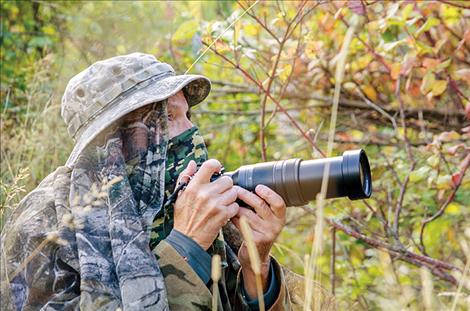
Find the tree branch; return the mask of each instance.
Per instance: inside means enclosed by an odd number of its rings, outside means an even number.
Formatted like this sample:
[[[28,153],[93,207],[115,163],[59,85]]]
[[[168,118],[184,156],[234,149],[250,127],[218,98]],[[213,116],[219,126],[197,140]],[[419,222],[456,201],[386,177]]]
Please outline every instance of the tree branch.
[[[466,9],[470,9],[470,4],[469,6],[462,4],[461,4],[460,0],[459,3],[454,2],[446,0],[438,0],[438,1],[448,5],[461,8]]]
[[[319,152],[324,158],[326,156],[321,149],[319,149],[317,145],[311,140],[309,136],[305,131],[301,129],[300,125],[297,122],[282,106],[277,99],[268,94],[268,96],[276,105],[281,112],[287,117],[289,121],[301,134],[310,144],[313,148]],[[218,51],[211,47],[211,50],[217,55],[233,66],[234,68],[238,70],[248,79],[252,82],[258,87],[261,92],[267,93],[266,91],[260,82],[252,77],[245,69],[238,65],[234,63],[224,55],[218,52]],[[208,45],[204,41],[203,44]]]
[[[430,223],[438,218],[443,215],[448,205],[453,201],[458,190],[462,182],[464,177],[467,170],[470,165],[470,152],[461,163],[461,169],[458,174],[460,175],[454,185],[454,188],[444,203],[440,208],[434,215],[430,217],[425,219],[422,224],[420,230],[420,239],[421,251],[426,254],[424,242],[424,231],[426,226]]]
[[[373,239],[357,231],[335,219],[327,218],[326,221],[332,226],[350,236],[362,241],[370,246],[387,251],[390,254],[396,259],[402,260],[417,266],[426,266],[433,274],[442,279],[449,282],[455,286],[458,284],[455,278],[443,270],[455,270],[459,271],[461,270],[457,267],[442,261],[434,259],[430,257],[417,254],[405,249],[399,249],[396,247],[382,241]]]
[[[422,112],[424,118],[434,117],[435,118],[441,120],[445,117],[454,117],[458,118],[458,122],[465,122],[465,112],[462,110],[454,110],[435,108],[428,108],[424,107],[418,108],[407,108],[405,107],[403,111],[407,117],[413,116],[411,117],[419,118],[419,113]],[[297,109],[303,109],[307,107],[318,107],[320,108],[331,107],[332,96],[327,96],[315,94],[309,94],[301,90],[295,93],[286,93],[282,99],[307,101],[314,100],[327,103],[328,104],[313,104],[301,107]],[[225,95],[234,94],[259,94],[259,90],[252,88],[247,88],[241,89],[239,85],[232,85],[238,87],[233,89],[217,89],[212,92],[215,94]],[[341,98],[339,104],[341,106],[347,108],[366,110],[372,110],[372,107],[362,101],[344,98]],[[393,107],[388,107],[380,106],[384,111],[392,115],[400,113],[400,110]],[[217,81],[213,84],[223,84],[223,82]]]

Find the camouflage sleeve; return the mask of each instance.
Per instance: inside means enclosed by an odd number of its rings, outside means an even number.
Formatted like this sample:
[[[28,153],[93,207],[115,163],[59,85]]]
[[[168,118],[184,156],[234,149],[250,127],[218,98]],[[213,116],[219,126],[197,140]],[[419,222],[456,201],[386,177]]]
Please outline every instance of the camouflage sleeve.
[[[170,310],[211,310],[211,293],[207,287],[185,259],[166,241],[161,241],[154,250],[157,256],[158,262],[165,279],[165,283]]]
[[[22,200],[3,229],[1,237],[1,252],[0,256],[1,268],[0,296],[2,303],[2,310],[50,310],[67,308],[72,309],[78,305],[79,289],[79,277],[78,272],[64,261],[61,248],[58,243],[56,210],[54,206],[54,194],[52,190],[53,178],[51,174],[34,190]]]
[[[305,301],[305,283],[306,281],[304,277],[296,273],[295,273],[284,267],[282,267],[285,282],[287,288],[289,292],[290,301],[293,309],[296,310],[304,309]],[[314,297],[313,297],[310,309],[313,310],[315,309],[327,311],[333,311],[337,310],[336,302],[334,296],[330,292],[314,281],[313,284],[313,289]]]
[[[291,306],[287,284],[285,280],[284,271],[276,260],[272,257],[272,266],[274,270],[274,274],[279,283],[280,287],[279,293],[275,301],[268,310],[292,310]],[[237,277],[237,286],[236,290],[237,294],[236,306],[235,310],[251,310],[242,294],[243,279],[242,278],[241,269],[239,269]]]

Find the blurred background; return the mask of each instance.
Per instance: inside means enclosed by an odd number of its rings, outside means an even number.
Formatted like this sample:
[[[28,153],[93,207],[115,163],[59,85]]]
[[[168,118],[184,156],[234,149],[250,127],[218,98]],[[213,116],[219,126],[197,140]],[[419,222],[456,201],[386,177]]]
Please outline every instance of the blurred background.
[[[326,153],[338,61],[343,45],[347,53],[338,111],[332,155],[341,155],[344,150],[365,148],[371,162],[374,192],[371,199],[352,202],[347,199],[328,200],[322,210],[325,218],[317,219],[317,203],[289,209],[287,226],[275,246],[275,255],[282,264],[303,276],[311,262],[316,268],[315,280],[335,296],[339,309],[366,310],[470,310],[470,173],[465,174],[470,164],[470,4],[465,1],[362,1],[178,1],[165,2],[141,1],[51,1],[1,1],[1,160],[0,227],[21,198],[57,167],[64,164],[73,145],[60,116],[61,96],[69,79],[97,60],[138,51],[152,54],[162,61],[170,63],[180,75],[186,72],[204,74],[212,80],[213,89],[209,97],[192,111],[192,119],[204,136],[211,157],[219,159],[229,171],[240,165],[296,157],[306,159],[319,158]],[[353,39],[347,44],[345,37],[349,30]],[[320,250],[311,258],[314,243]]]

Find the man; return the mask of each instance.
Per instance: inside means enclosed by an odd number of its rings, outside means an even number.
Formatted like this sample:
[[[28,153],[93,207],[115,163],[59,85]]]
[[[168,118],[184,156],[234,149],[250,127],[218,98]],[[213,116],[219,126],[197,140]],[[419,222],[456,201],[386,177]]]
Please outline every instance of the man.
[[[221,230],[229,221],[239,228],[241,216],[245,216],[253,230],[254,241],[261,258],[261,276],[266,306],[270,309],[289,310],[290,304],[283,270],[269,254],[274,241],[285,224],[285,205],[281,197],[265,186],[258,186],[255,194],[234,186],[230,178],[222,177],[211,183],[211,177],[222,169],[218,160],[208,160],[203,140],[188,117],[188,109],[205,99],[211,89],[209,79],[198,75],[176,75],[171,67],[146,54],[134,53],[97,62],[70,80],[62,100],[62,115],[75,142],[74,148],[66,164],[44,179],[39,186],[22,200],[3,229],[1,262],[2,278],[2,308],[21,310],[81,309],[86,310],[145,310],[207,310],[211,308],[212,290],[218,285],[218,308],[223,310],[258,309],[258,304],[255,279],[245,243],[226,243]],[[222,278],[217,285],[210,280],[211,258],[215,253],[222,257]],[[242,200],[256,212],[239,207],[237,199]],[[174,190],[181,183],[188,184],[185,188]]]

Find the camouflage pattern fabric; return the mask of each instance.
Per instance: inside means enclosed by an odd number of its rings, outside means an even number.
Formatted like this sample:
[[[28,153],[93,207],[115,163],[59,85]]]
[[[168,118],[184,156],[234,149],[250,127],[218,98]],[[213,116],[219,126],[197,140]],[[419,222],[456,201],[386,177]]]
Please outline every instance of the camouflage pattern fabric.
[[[155,216],[163,202],[165,162],[167,142],[167,118],[166,101],[152,105],[142,120],[112,127],[83,151],[72,169],[60,168],[34,191],[23,200],[9,223],[4,228],[1,241],[4,249],[1,265],[5,273],[5,283],[2,277],[2,301],[11,301],[4,307],[18,310],[47,309],[115,310],[121,308],[125,310],[168,310],[165,283],[155,256],[149,248],[149,228],[142,219],[147,215]],[[127,171],[124,152],[138,160],[132,172]],[[143,140],[133,139],[136,131],[145,131]]]
[[[198,166],[199,166],[208,159],[207,150],[203,138],[199,133],[198,129],[194,126],[175,137],[169,140],[168,144],[166,160],[165,185],[165,201],[173,192],[179,175],[187,166],[191,160],[194,160]],[[162,208],[155,218],[151,229],[150,246],[153,250],[157,244],[168,236],[173,227],[173,204],[164,204]]]

